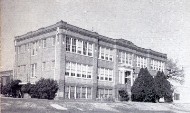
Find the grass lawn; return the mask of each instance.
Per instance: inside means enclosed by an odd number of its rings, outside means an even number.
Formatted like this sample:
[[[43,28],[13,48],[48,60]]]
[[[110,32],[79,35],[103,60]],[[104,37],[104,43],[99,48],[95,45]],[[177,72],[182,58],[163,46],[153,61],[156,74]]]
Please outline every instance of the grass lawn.
[[[170,104],[166,103],[149,103],[129,102],[107,102],[87,101],[79,101],[59,100],[55,100],[35,99],[25,99],[11,98],[1,97],[1,113],[190,113],[190,104],[180,103],[174,103]]]

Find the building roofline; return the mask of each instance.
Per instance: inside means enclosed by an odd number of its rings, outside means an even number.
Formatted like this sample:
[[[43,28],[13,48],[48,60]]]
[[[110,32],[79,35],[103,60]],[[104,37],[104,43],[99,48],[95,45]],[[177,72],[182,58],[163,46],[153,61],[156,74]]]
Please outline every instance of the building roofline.
[[[34,31],[26,32],[28,33],[18,36],[15,37],[15,40],[20,40],[35,37],[33,36],[37,36],[48,32],[54,31],[58,28],[56,27],[60,27],[61,29],[65,29],[71,31],[76,32],[83,35],[93,37],[103,41],[109,42],[117,45],[121,45],[135,50],[141,51],[141,52],[150,54],[158,56],[163,58],[167,58],[167,54],[162,53],[154,51],[154,50],[142,48],[137,46],[130,41],[123,39],[115,39],[111,38],[101,35],[96,32],[88,31],[90,30],[83,29],[79,27],[69,24],[68,23],[61,20],[62,21],[57,22],[56,24],[45,27],[39,28],[38,30]]]

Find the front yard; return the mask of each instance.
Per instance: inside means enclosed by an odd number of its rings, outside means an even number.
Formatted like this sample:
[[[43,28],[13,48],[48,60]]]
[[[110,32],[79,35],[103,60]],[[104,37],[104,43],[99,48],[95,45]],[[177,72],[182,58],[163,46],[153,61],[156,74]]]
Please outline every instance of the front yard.
[[[54,100],[34,99],[25,99],[11,98],[1,97],[1,112],[4,113],[189,113],[190,111],[190,103],[174,103],[170,104],[166,103],[149,103],[129,102],[106,102],[88,101],[82,100],[78,101],[74,100]]]

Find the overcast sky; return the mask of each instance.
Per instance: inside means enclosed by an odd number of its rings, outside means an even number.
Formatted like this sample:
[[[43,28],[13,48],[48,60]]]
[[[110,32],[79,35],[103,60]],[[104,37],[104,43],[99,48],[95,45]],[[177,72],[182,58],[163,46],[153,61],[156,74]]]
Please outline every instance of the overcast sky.
[[[95,31],[102,35],[107,36],[113,38],[123,38],[132,42],[138,46],[150,49],[157,50],[155,51],[166,53],[168,57],[174,59],[178,61],[180,65],[184,67],[186,76],[186,81],[185,85],[190,86],[190,77],[187,75],[190,75],[190,33],[190,0],[1,0],[1,20],[2,24],[1,28],[2,54],[2,65],[1,70],[13,69],[14,57],[14,45],[13,41],[15,36],[21,35],[34,30],[54,24],[61,20],[65,21],[70,24],[86,29]]]

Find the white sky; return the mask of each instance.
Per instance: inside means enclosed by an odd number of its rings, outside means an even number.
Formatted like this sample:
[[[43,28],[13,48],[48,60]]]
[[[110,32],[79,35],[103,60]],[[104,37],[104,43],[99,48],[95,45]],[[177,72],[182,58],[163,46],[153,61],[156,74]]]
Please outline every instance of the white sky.
[[[21,35],[39,28],[48,26],[54,24],[59,21],[62,20],[79,27],[97,32],[102,35],[107,36],[113,38],[123,38],[127,40],[131,41],[138,46],[155,50],[161,52],[168,54],[168,58],[172,58],[178,60],[179,64],[180,65],[184,66],[186,76],[186,80],[185,85],[190,87],[190,48],[190,0],[1,0],[1,17],[2,23],[1,30],[2,52],[2,65],[1,70],[13,69],[14,57],[14,45],[13,41],[15,36]],[[189,88],[186,89],[190,90]]]

